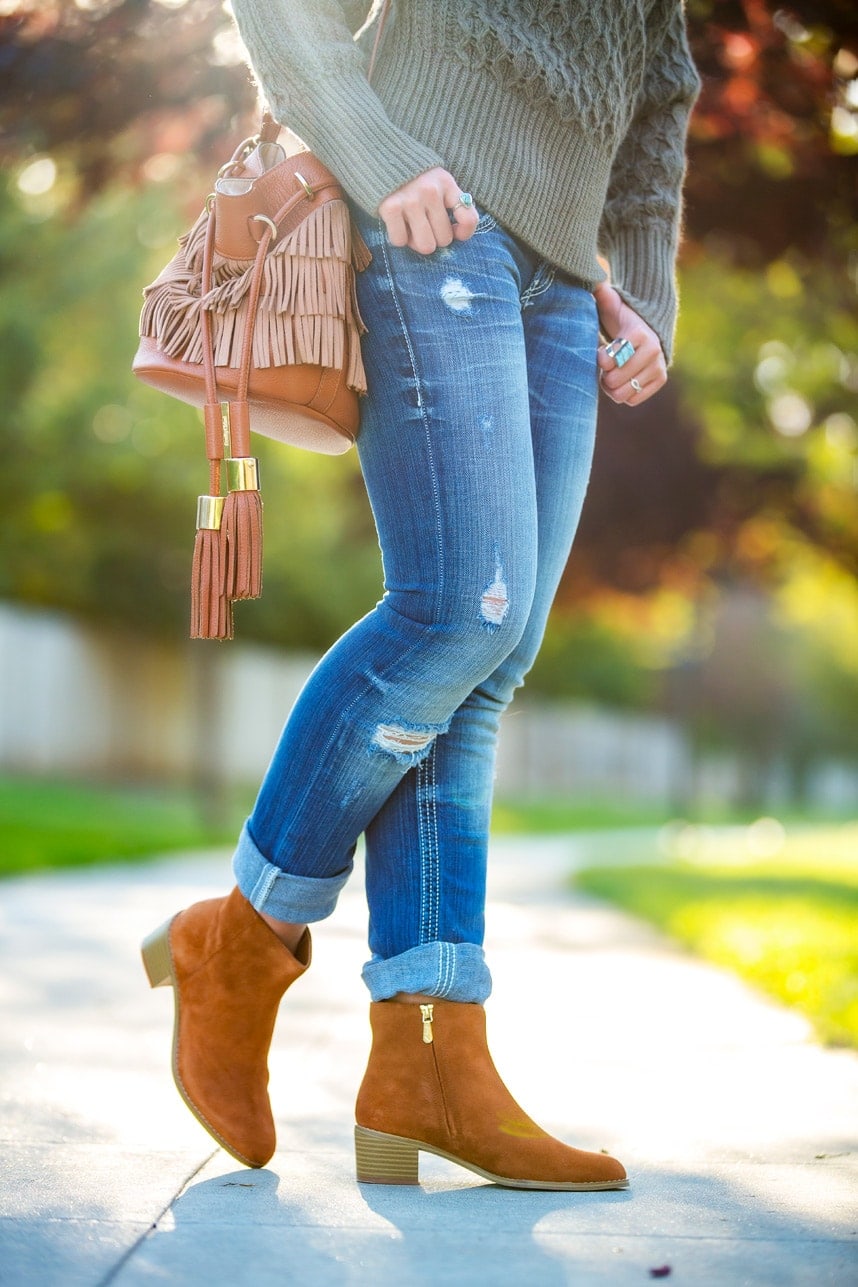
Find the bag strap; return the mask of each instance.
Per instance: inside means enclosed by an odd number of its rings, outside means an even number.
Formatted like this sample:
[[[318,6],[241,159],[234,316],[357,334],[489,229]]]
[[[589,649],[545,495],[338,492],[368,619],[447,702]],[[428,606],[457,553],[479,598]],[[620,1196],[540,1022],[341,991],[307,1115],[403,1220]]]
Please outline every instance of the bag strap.
[[[237,390],[224,409],[218,396],[211,314],[202,306],[199,311],[205,391],[204,417],[206,444],[210,470],[210,492],[202,518],[199,503],[192,589],[192,635],[196,637],[231,637],[231,600],[257,597],[261,589],[262,508],[258,487],[257,462],[250,455],[250,414],[248,396],[256,319],[268,252],[281,233],[281,223],[305,200],[315,201],[327,188],[335,188],[337,197],[342,195],[341,187],[330,180],[312,188],[298,175],[301,186],[272,217],[265,215],[256,216],[262,228],[250,276]],[[217,218],[215,198],[207,200],[208,219],[203,256],[201,289],[203,298],[211,293]],[[241,144],[222,173],[239,163],[254,145],[276,141],[281,128],[268,109],[264,110],[258,136]],[[373,73],[391,0],[383,0],[368,69],[368,80]],[[222,466],[226,457],[227,495],[221,498]],[[325,194],[321,204],[332,198]]]
[[[389,13],[390,5],[390,0],[384,0],[377,23],[376,32],[367,72],[367,79],[371,84],[378,53],[380,49],[384,27]]]
[[[212,320],[208,310],[201,307],[199,311],[199,322],[202,346],[203,367],[206,397],[204,412],[206,447],[210,468],[210,494],[214,496],[221,495],[221,465],[225,452],[224,431],[221,404],[218,398],[212,336]],[[215,201],[208,199],[208,217],[202,267],[201,295],[205,296],[211,289],[215,236]]]
[[[286,216],[306,195],[300,190],[278,212],[270,222],[266,220],[255,259],[250,282],[246,327],[235,400],[230,405],[230,419],[231,455],[245,457],[250,455],[249,418],[246,407],[252,356],[252,340],[266,253],[279,232],[279,225]],[[214,481],[214,468],[224,454],[224,434],[216,387],[210,317],[204,309],[201,316],[206,397],[206,435]],[[215,232],[215,205],[211,203],[203,266],[202,295],[210,291]],[[383,0],[377,21],[375,35],[366,78],[371,82],[392,0]],[[281,127],[267,107],[263,110],[258,142],[276,142]],[[233,163],[240,161],[246,144],[241,144],[233,158]]]

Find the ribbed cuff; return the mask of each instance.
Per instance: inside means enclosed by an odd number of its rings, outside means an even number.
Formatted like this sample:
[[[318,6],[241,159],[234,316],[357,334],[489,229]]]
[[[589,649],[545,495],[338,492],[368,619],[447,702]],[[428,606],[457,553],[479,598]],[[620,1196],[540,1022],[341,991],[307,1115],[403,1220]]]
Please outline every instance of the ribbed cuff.
[[[492,983],[482,947],[475,944],[433,941],[416,947],[389,959],[375,957],[364,965],[362,975],[373,1001],[384,1001],[400,992],[421,993],[453,1001],[483,1003],[491,993]]]
[[[663,231],[643,227],[618,229],[612,237],[608,251],[611,270],[611,282],[626,303],[648,323],[658,335],[667,361],[671,362],[677,310],[677,295],[674,271],[675,250],[670,240],[666,238]]]
[[[258,912],[263,912],[280,920],[298,924],[320,921],[332,915],[340,893],[352,870],[352,863],[342,872],[333,877],[315,878],[293,875],[268,861],[257,847],[245,825],[240,836],[233,860],[233,870],[237,884],[243,895]]]

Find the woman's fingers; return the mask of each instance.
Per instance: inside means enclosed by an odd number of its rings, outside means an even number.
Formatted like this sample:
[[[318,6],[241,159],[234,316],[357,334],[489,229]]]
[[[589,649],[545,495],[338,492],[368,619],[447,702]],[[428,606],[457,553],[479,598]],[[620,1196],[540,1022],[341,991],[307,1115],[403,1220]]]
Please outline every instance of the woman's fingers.
[[[625,334],[598,349],[597,358],[600,370],[600,382],[607,395],[618,404],[634,406],[646,401],[667,382],[667,369],[660,343],[654,332],[644,324],[640,323]],[[619,347],[624,340],[629,347]]]
[[[661,344],[655,332],[623,299],[609,283],[603,283],[594,290],[602,331],[613,338],[598,350],[599,379],[607,395],[618,404],[633,406],[643,403],[667,383],[667,367]]]
[[[448,246],[454,240],[465,240],[475,232],[478,217],[473,205],[461,204],[462,192],[452,175],[439,166],[410,181],[384,199],[379,206],[379,214],[385,224],[389,239],[394,246],[406,246],[421,254],[428,255],[440,247]]]
[[[454,240],[464,241],[470,238],[475,231],[479,220],[479,215],[471,195],[461,189],[454,179],[451,186],[445,193],[445,210],[452,229]]]

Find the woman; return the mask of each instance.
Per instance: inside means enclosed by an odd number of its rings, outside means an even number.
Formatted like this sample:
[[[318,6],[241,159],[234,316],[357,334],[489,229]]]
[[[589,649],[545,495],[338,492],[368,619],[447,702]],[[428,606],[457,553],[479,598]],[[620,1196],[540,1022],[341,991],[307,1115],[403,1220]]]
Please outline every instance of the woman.
[[[374,260],[358,285],[370,394],[365,403],[358,451],[384,555],[385,595],[321,660],[292,711],[236,853],[234,893],[183,911],[143,946],[151,983],[173,983],[178,1004],[174,1073],[189,1107],[227,1150],[248,1165],[265,1165],[276,1144],[267,1090],[267,1054],[279,999],[310,963],[309,924],[329,915],[350,872],[357,838],[365,835],[371,958],[363,972],[371,997],[372,1051],[357,1103],[358,1178],[387,1183],[416,1182],[419,1144],[510,1188],[625,1188],[625,1170],[614,1158],[568,1147],[544,1133],[512,1100],[487,1054],[483,1006],[492,985],[482,949],[487,845],[497,721],[536,656],[581,510],[592,456],[598,384],[619,404],[640,405],[665,383],[675,317],[674,269],[687,116],[698,86],[678,0],[638,0],[631,4],[501,0],[398,0],[389,6],[371,86],[365,73],[379,15],[353,40],[367,16],[368,0],[232,0],[255,74],[275,116],[297,132],[341,180]],[[610,285],[596,253],[610,262]]]

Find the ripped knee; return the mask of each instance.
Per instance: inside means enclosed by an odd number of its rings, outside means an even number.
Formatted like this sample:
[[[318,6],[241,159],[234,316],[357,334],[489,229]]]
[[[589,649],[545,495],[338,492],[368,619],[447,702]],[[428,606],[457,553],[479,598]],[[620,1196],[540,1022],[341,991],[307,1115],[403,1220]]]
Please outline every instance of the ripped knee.
[[[377,725],[372,740],[372,744],[374,748],[393,757],[398,763],[410,766],[416,765],[429,755],[438,734],[446,731],[446,726],[431,725],[421,726],[399,723],[390,723]]]
[[[503,578],[502,568],[499,564],[496,569],[494,580],[483,591],[480,602],[480,615],[484,626],[490,630],[496,629],[503,624],[510,607],[507,584]]]

